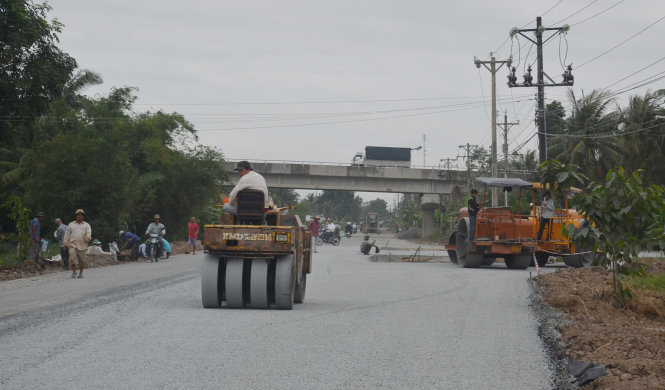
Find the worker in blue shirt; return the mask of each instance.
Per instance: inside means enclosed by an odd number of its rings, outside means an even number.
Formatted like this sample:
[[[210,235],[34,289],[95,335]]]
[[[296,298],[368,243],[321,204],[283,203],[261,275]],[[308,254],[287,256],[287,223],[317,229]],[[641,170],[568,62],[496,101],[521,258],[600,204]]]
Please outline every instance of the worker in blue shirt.
[[[121,230],[118,234],[125,239],[125,244],[121,250],[128,249],[130,250],[130,260],[134,261],[138,259],[138,250],[140,239],[140,237],[135,234],[128,231],[128,232]]]

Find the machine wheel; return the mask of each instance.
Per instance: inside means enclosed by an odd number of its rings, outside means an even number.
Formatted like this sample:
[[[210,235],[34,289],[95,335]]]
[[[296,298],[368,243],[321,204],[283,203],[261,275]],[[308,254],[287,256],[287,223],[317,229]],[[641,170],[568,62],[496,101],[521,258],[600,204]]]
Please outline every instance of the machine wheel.
[[[157,261],[156,257],[156,252],[157,250],[156,245],[152,244],[153,245],[150,245],[149,253],[149,257],[151,260],[151,262],[155,262]]]
[[[219,308],[222,301],[222,295],[224,288],[224,267],[223,260],[213,255],[208,254],[204,257],[202,271],[201,288],[202,304],[204,308]]]
[[[307,274],[302,274],[301,276],[301,280],[300,284],[296,285],[295,291],[294,302],[297,303],[303,303],[304,299],[305,299],[306,285],[306,280]]]
[[[586,247],[578,248],[578,252],[590,252],[588,253],[579,254],[568,256],[563,257],[565,265],[571,266],[577,268],[591,266],[593,262],[595,255],[592,250],[592,248]],[[586,222],[582,221],[579,226],[580,229],[586,226]]]
[[[509,255],[503,258],[508,269],[527,269],[531,261],[531,256],[527,255]]]
[[[293,255],[284,255],[276,258],[275,283],[275,302],[277,309],[288,310],[292,310],[295,297],[295,259]]]
[[[579,254],[567,256],[563,257],[565,264],[572,267],[578,268],[591,266],[593,262],[594,258],[594,253],[586,253],[584,254]]]
[[[333,237],[331,241],[332,245],[337,246],[339,245],[340,241],[341,240],[337,237]]]
[[[452,264],[458,264],[457,254],[455,250],[447,250],[449,257]],[[456,236],[457,232],[452,232],[447,243],[451,245],[456,244]]]
[[[485,266],[491,266],[496,260],[496,258],[494,257],[490,257],[484,256],[482,260],[482,265]]]
[[[268,284],[268,259],[254,259],[251,264],[250,300],[250,304],[252,308],[266,309],[269,305]]]
[[[459,221],[456,237],[456,250],[458,265],[464,268],[478,268],[482,263],[484,257],[480,254],[472,253],[471,250],[472,244],[467,239],[469,228],[470,227],[468,218],[464,218]]]
[[[536,260],[538,264],[539,267],[544,267],[547,263],[550,256],[550,254],[545,252],[536,252],[535,254]]]
[[[243,308],[245,305],[245,298],[243,292],[243,277],[244,259],[240,258],[231,258],[227,260],[225,280],[225,287],[227,307],[232,308]]]
[[[317,236],[316,239],[316,244],[320,246],[321,245],[323,244],[323,241],[321,237],[319,236]]]

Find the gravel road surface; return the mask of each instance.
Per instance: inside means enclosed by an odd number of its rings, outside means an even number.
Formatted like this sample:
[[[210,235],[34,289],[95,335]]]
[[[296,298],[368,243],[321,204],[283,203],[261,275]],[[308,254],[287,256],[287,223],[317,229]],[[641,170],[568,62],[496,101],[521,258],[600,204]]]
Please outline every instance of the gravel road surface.
[[[528,272],[508,270],[500,263],[488,268],[467,270],[448,263],[403,263],[373,262],[359,252],[360,237],[352,237],[337,247],[323,245],[313,259],[313,273],[308,276],[306,301],[291,311],[202,309],[200,294],[200,268],[203,255],[179,255],[158,263],[127,264],[87,270],[83,279],[73,279],[65,272],[18,281],[0,283],[0,389],[212,389],[515,389],[552,389],[552,371],[537,332],[537,323],[528,306]],[[390,238],[390,246],[399,247],[400,254],[418,245]],[[376,242],[383,246],[388,239],[382,237]]]

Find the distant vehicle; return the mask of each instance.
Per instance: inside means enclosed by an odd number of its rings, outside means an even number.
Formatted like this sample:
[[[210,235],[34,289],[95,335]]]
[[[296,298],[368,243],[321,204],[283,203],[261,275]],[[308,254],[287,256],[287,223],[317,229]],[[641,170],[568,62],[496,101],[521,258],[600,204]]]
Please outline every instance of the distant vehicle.
[[[365,152],[357,152],[352,161],[352,166],[365,166],[388,167],[411,167],[411,148],[395,147],[365,146]]]
[[[365,228],[364,233],[374,233],[378,234],[380,233],[378,223],[378,214],[375,212],[368,212],[367,222]]]

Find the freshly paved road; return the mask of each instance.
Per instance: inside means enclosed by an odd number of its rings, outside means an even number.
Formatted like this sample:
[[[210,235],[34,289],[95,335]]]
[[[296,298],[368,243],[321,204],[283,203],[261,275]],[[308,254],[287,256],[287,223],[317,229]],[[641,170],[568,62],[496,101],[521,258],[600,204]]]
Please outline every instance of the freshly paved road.
[[[202,256],[180,255],[159,263],[127,264],[88,270],[84,279],[70,279],[68,273],[45,275],[26,281],[0,283],[0,389],[134,389],[153,388],[202,389],[216,388],[233,389],[550,389],[552,374],[529,307],[527,277],[535,270],[511,271],[499,263],[490,268],[467,270],[448,263],[376,263],[359,253],[360,238],[353,237],[338,247],[320,246],[309,277],[305,303],[291,311],[202,309],[200,299],[200,268]],[[405,248],[414,246],[391,238],[390,245]]]

